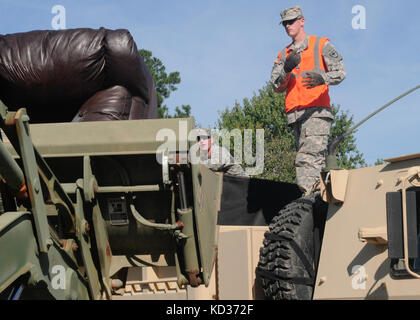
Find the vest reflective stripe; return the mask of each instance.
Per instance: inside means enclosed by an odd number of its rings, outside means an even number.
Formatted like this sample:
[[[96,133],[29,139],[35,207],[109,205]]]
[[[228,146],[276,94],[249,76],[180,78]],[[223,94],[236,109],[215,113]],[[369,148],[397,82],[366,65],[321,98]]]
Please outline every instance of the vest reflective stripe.
[[[289,80],[286,92],[286,97],[285,104],[286,112],[292,111],[293,109],[317,106],[330,107],[330,102],[328,85],[323,85],[310,89],[305,88],[302,83],[302,78],[301,74],[306,71],[314,71],[322,74],[326,72],[326,67],[322,55],[322,50],[324,45],[328,38],[319,38],[315,36],[309,36],[308,46],[301,54],[301,62],[298,69],[296,68],[291,71],[291,76]],[[287,49],[291,46],[290,45],[279,53],[279,58],[284,59],[292,52]]]

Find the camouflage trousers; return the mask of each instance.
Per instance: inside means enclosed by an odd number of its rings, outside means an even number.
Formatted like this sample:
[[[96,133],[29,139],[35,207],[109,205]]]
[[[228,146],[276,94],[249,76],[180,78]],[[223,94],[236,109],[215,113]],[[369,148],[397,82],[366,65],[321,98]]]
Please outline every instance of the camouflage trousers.
[[[326,149],[332,121],[330,118],[311,117],[291,124],[294,132],[297,152],[295,163],[297,183],[302,191],[307,192],[319,179],[321,170],[325,165],[325,161]]]

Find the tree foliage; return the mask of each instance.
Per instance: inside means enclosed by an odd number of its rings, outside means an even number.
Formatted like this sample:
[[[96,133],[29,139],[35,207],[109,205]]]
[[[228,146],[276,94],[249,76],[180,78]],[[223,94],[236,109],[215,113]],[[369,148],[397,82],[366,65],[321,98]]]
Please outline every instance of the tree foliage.
[[[262,178],[287,182],[295,182],[296,178],[295,171],[294,162],[296,154],[294,136],[291,129],[287,125],[287,120],[284,108],[285,95],[275,93],[270,84],[267,83],[263,88],[253,95],[251,99],[246,98],[242,100],[242,105],[237,101],[231,109],[227,108],[219,113],[219,117],[217,125],[219,129],[225,129],[230,130],[238,128],[243,132],[244,129],[264,129],[264,172],[258,177]],[[338,145],[337,152],[339,165],[347,169],[358,167],[366,165],[362,155],[357,149],[354,136],[351,133],[343,142]],[[330,141],[343,133],[353,125],[353,117],[349,115],[348,111],[344,112],[338,107],[333,106],[332,108],[335,119],[332,125],[330,137]]]
[[[151,72],[152,76],[154,80],[157,94],[158,106],[158,118],[189,117],[191,113],[191,105],[182,105],[181,108],[176,107],[174,115],[170,115],[169,110],[167,106],[163,104],[164,100],[170,97],[170,95],[173,91],[177,90],[177,85],[179,85],[181,81],[180,74],[178,71],[167,73],[164,65],[161,60],[156,57],[154,57],[151,51],[143,49],[142,48],[139,52]]]
[[[162,112],[162,116],[159,117],[162,118],[183,118],[190,117],[191,115],[191,106],[189,105],[182,105],[180,109],[178,106],[177,106],[173,115],[170,115],[169,112],[168,108],[165,106],[162,108],[161,109],[163,113]]]
[[[338,145],[336,150],[337,152],[338,165],[343,168],[348,169],[354,169],[354,168],[367,166],[362,153],[359,152],[356,146],[356,140],[353,134],[350,134]],[[336,106],[333,105],[332,110],[335,118],[332,125],[329,139],[329,143],[337,137],[341,136],[343,134],[354,125],[353,119],[353,115],[350,115],[348,110],[342,111],[340,105]]]
[[[381,165],[385,164],[386,162],[383,160],[385,159],[379,158],[375,161],[374,166]]]
[[[284,109],[284,95],[280,95],[274,92],[270,85],[266,85],[265,87],[259,90],[258,94],[254,94],[251,100],[247,98],[243,99],[243,105],[237,102],[231,110],[227,108],[219,114],[218,128],[230,130],[238,128],[243,132],[244,129],[264,129],[264,173],[259,177],[274,180],[295,182],[295,172],[293,163],[296,153],[294,149],[294,138],[292,133],[287,126],[287,121]]]

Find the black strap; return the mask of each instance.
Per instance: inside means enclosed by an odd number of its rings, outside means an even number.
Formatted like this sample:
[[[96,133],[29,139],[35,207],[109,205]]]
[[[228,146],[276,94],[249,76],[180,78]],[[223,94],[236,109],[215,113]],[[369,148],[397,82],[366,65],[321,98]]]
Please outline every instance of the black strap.
[[[292,247],[303,264],[311,279],[313,279],[315,275],[315,273],[312,265],[308,260],[304,253],[294,240],[295,239],[288,239],[284,237],[274,234],[270,233],[265,237],[270,240],[281,241],[285,241],[289,242]]]
[[[319,226],[315,226],[314,231],[314,240],[313,238],[314,244],[314,253],[315,257],[314,262],[315,266],[318,266],[320,256],[321,238],[320,232],[321,234],[320,228]]]

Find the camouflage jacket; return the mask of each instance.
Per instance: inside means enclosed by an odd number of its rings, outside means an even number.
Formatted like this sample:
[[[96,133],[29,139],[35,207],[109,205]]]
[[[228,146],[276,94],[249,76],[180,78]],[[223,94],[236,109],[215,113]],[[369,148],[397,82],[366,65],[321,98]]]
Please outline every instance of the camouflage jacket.
[[[238,176],[242,176],[246,177],[248,175],[239,164],[235,163],[235,160],[227,149],[216,144],[212,144],[211,149],[211,155],[209,159],[206,154],[201,154],[201,162],[213,171],[226,173],[226,174]]]
[[[326,85],[336,85],[342,82],[346,76],[345,68],[342,57],[335,48],[330,41],[327,41],[322,50],[322,55],[328,72],[321,74],[324,80]],[[270,82],[275,90],[278,92],[282,92],[286,90],[287,84],[290,78],[290,73],[286,74],[283,68],[284,66],[284,61],[277,59],[272,69]],[[317,109],[311,111],[311,117],[324,117],[333,119],[333,116],[329,108],[321,107],[312,107]],[[287,116],[288,122],[290,124],[298,120],[303,116],[308,113],[307,110],[291,111]],[[308,47],[309,36],[307,36],[304,41],[297,43],[293,43],[290,47],[291,50],[301,52]]]

